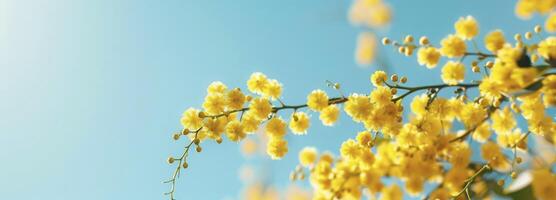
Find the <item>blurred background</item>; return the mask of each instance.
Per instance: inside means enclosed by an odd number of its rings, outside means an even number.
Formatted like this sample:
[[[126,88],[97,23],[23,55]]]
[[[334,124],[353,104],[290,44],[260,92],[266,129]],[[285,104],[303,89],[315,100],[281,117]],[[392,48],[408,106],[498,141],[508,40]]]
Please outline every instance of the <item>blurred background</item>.
[[[454,32],[453,24],[460,16],[473,15],[480,24],[480,38],[492,29],[500,28],[510,36],[544,22],[539,17],[524,22],[514,15],[515,2],[503,0],[485,1],[478,0],[456,1],[388,1],[393,15],[388,25],[370,29],[351,25],[347,16],[352,2],[335,0],[279,1],[246,0],[242,1],[186,1],[106,0],[86,1],[64,0],[1,0],[0,9],[0,199],[167,199],[163,194],[169,190],[169,185],[161,183],[170,177],[174,167],[165,163],[167,156],[179,154],[186,140],[173,141],[170,136],[181,127],[179,119],[183,111],[190,106],[200,107],[207,87],[212,81],[219,80],[231,87],[245,87],[246,81],[252,72],[260,71],[284,84],[284,101],[289,104],[304,103],[308,93],[314,89],[327,89],[326,80],[342,83],[344,92],[370,92],[369,76],[377,69],[409,76],[409,85],[440,83],[440,66],[431,71],[417,64],[415,57],[404,57],[391,48],[378,45],[375,62],[363,67],[357,64],[354,57],[358,35],[365,30],[375,32],[377,39],[386,36],[399,40],[408,34],[427,35],[436,46],[444,36]],[[261,156],[246,156],[240,145],[227,141],[219,145],[210,141],[203,145],[203,152],[190,154],[190,166],[178,180],[176,198],[181,199],[240,199],[250,179],[256,179],[273,186],[279,193],[290,190],[302,191],[308,188],[308,183],[301,183],[291,190],[288,176],[297,163],[297,152],[304,146],[316,146],[318,150],[336,152],[343,140],[354,136],[363,126],[352,122],[344,115],[335,127],[324,128],[315,116],[307,136],[288,136],[289,152],[281,161],[273,161]]]

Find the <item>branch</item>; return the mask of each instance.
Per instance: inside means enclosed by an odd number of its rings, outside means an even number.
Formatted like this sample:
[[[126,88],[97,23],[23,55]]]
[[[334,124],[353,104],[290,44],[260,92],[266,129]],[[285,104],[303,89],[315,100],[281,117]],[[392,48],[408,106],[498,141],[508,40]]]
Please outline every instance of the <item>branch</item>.
[[[472,88],[477,87],[480,85],[478,84],[460,84],[452,85],[444,84],[430,85],[415,87],[402,86],[398,85],[393,85],[389,84],[385,81],[384,83],[389,87],[398,89],[409,90],[403,94],[402,95],[395,98],[392,100],[395,102],[415,92],[420,90],[431,89],[439,89],[450,87],[459,87],[467,89],[468,88]]]
[[[464,188],[454,196],[451,198],[455,199],[461,195],[465,192],[469,200],[471,199],[469,193],[469,187],[476,177],[480,175],[481,173],[489,168],[488,164],[485,164],[476,172],[464,182],[465,184]]]
[[[464,139],[473,132],[480,126],[490,118],[492,114],[498,107],[492,106],[488,107],[487,116],[480,121],[471,128],[464,132],[465,133],[449,141],[450,143],[460,141]],[[501,102],[504,101],[505,98],[502,98]]]

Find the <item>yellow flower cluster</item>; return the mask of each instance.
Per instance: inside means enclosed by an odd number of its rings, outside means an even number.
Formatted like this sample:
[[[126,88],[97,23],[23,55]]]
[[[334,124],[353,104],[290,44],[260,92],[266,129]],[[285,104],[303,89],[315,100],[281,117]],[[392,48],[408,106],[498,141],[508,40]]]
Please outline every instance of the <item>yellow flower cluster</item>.
[[[381,0],[354,0],[349,11],[349,19],[352,24],[363,26],[372,27],[376,28],[377,27],[381,27],[387,25],[391,20],[391,11],[390,7],[386,3]]]
[[[515,43],[508,42],[501,30],[493,30],[485,34],[483,47],[474,44],[472,50],[466,46],[479,35],[479,26],[475,18],[468,16],[455,21],[455,33],[447,35],[436,48],[427,37],[422,37],[416,42],[411,35],[406,36],[402,43],[385,38],[383,44],[395,46],[403,55],[410,56],[417,49],[417,63],[433,69],[442,58],[446,59],[440,75],[443,83],[413,87],[406,85],[407,77],[394,74],[390,76],[384,71],[375,71],[370,77],[371,91],[331,97],[323,90],[317,89],[309,93],[304,104],[290,105],[281,101],[282,84],[261,73],[253,73],[247,82],[248,95],[238,88],[230,89],[219,81],[209,85],[202,109],[188,108],[182,116],[183,131],[173,137],[178,140],[181,134],[189,136],[192,140],[181,158],[169,158],[168,163],[179,162],[185,169],[185,158],[191,145],[195,144],[200,152],[200,141],[211,138],[220,144],[223,133],[230,141],[239,142],[259,131],[267,139],[266,152],[273,159],[281,159],[288,153],[287,128],[295,135],[306,135],[311,125],[311,117],[317,114],[323,125],[332,126],[337,122],[342,111],[363,129],[355,135],[339,144],[338,157],[326,152],[320,153],[313,147],[305,147],[298,153],[300,166],[296,170],[292,179],[308,178],[314,190],[313,199],[360,199],[366,194],[370,198],[401,199],[407,194],[416,197],[423,196],[425,184],[434,184],[438,186],[427,195],[429,199],[458,199],[471,193],[474,198],[488,198],[476,188],[488,188],[490,177],[482,174],[502,175],[497,182],[503,188],[505,177],[514,178],[529,166],[518,165],[524,160],[517,155],[536,156],[528,154],[528,141],[530,134],[554,144],[556,140],[556,123],[548,111],[556,105],[556,36],[543,37],[540,26],[536,26],[532,32],[515,35]],[[556,187],[554,172],[550,171],[556,160],[552,158],[534,166],[532,187],[535,198],[551,199],[551,193]],[[548,13],[554,6],[539,0],[520,0],[516,9],[522,14],[535,12]],[[350,16],[354,23],[370,24],[368,16],[363,16],[361,9],[382,4],[379,0],[356,0]],[[359,48],[361,62],[371,61],[374,36],[362,35],[362,40],[367,40]],[[389,178],[400,180],[401,184],[383,182]],[[404,106],[404,100],[412,98],[408,106]],[[469,71],[475,72],[477,76],[465,75]],[[292,112],[284,116],[285,109]],[[334,89],[339,90],[339,84],[335,84]],[[477,160],[474,155],[482,157]]]
[[[378,28],[386,26],[390,23],[392,16],[390,7],[386,3],[381,0],[354,0],[349,11],[348,16],[349,20],[353,25],[366,27],[367,28]],[[376,56],[377,52],[377,40],[374,34],[368,31],[364,31],[359,34],[355,51],[355,60],[358,65],[370,65]]]

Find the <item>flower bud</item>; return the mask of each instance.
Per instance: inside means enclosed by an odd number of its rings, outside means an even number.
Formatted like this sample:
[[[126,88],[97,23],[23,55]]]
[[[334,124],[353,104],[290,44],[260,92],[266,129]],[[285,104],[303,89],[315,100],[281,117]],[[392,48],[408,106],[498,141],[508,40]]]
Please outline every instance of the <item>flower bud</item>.
[[[175,157],[174,159],[171,155],[169,158],[168,156],[167,163],[169,164],[173,164],[175,160]]]
[[[536,33],[540,33],[541,31],[542,30],[540,25],[536,25],[534,28],[534,32]]]
[[[422,46],[427,45],[430,43],[427,37],[426,36],[422,36],[419,41],[420,45],[424,45]]]
[[[383,45],[387,45],[391,43],[391,40],[389,38],[385,37],[382,39],[382,43]]]
[[[403,76],[400,80],[401,83],[406,83],[407,81],[407,77]]]
[[[175,135],[174,133],[172,137],[173,139],[174,140],[179,140],[180,136],[180,134],[179,133],[175,133]]]
[[[397,74],[393,74],[391,77],[391,81],[393,82],[397,82],[398,80],[398,75]]]

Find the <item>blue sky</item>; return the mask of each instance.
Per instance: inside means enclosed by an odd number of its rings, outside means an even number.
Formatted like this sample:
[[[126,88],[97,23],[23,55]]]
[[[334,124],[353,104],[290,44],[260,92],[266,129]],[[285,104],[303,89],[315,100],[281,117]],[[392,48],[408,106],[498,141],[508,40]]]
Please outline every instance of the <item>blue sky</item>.
[[[360,68],[353,63],[356,36],[361,30],[350,25],[345,17],[350,2],[333,0],[297,1],[293,0],[271,1],[252,0],[238,1],[183,1],[179,0],[157,1],[106,0],[86,1],[62,0],[5,0],[0,2],[0,144],[0,199],[163,199],[168,186],[161,182],[169,177],[173,168],[165,164],[166,156],[179,153],[184,141],[173,142],[169,136],[180,127],[178,120],[183,110],[190,106],[199,107],[205,94],[206,86],[217,79],[233,87],[243,87],[251,72],[260,71],[284,83],[284,101],[293,104],[305,102],[305,94],[314,89],[326,87],[325,80],[341,82],[346,92],[370,92],[369,75],[378,67]],[[542,22],[539,17],[523,22],[513,15],[514,2],[502,0],[488,1],[399,1],[390,1],[394,9],[394,19],[391,26],[378,31],[378,35],[401,39],[405,34],[426,35],[436,44],[445,35],[453,32],[453,24],[460,16],[474,15],[481,25],[481,35],[494,28],[502,28],[508,36],[534,28],[534,23]],[[235,199],[242,186],[236,173],[246,160],[241,155],[237,144],[226,142],[221,145],[205,144],[202,154],[192,154],[189,169],[184,172],[177,185],[179,199]],[[345,117],[335,128],[324,128],[315,120],[308,136],[290,138],[290,153],[281,161],[269,162],[275,184],[286,186],[289,172],[295,166],[297,150],[306,145],[313,145],[326,150],[336,150],[343,139],[354,136],[362,127],[351,122]],[[438,83],[440,68],[429,71],[417,65],[415,59],[398,56],[393,49],[381,48],[381,55],[389,62],[391,71],[410,76],[410,84]]]

